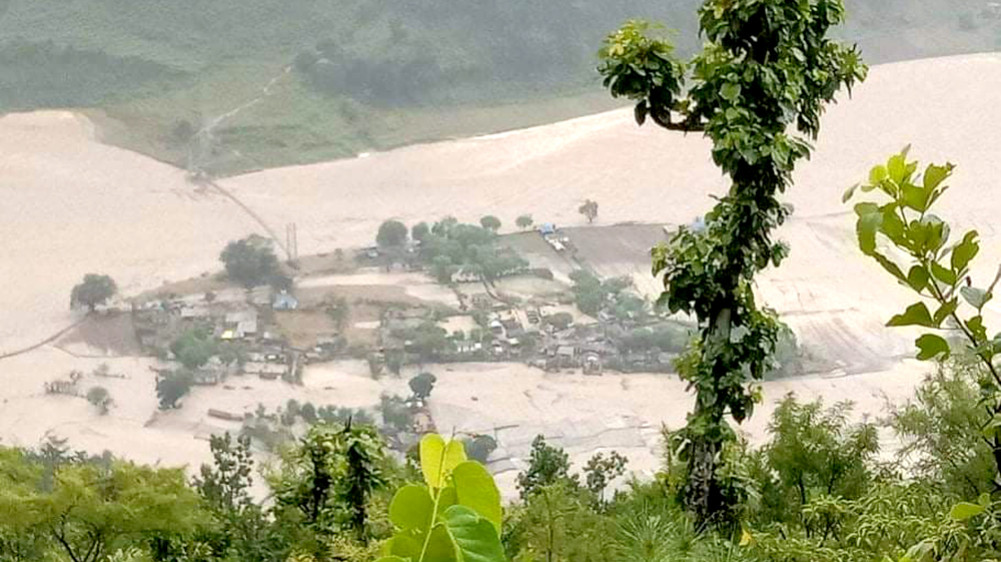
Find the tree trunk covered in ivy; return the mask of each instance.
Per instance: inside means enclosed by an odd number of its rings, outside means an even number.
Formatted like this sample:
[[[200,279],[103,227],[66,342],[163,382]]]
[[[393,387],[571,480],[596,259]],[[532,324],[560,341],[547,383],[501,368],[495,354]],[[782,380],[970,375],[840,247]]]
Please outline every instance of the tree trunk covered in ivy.
[[[792,211],[777,198],[790,184],[795,163],[811,153],[808,141],[817,137],[821,112],[840,90],[864,78],[866,70],[856,49],[828,40],[828,30],[844,20],[842,0],[707,0],[697,13],[707,47],[686,64],[674,58],[671,44],[653,32],[656,28],[644,22],[632,21],[606,39],[600,70],[613,96],[634,99],[636,120],[641,125],[649,118],[664,129],[702,133],[713,141],[712,160],[732,182],[728,191],[706,215],[703,228],[681,228],[667,245],[653,249],[654,272],[664,276],[665,289],[660,302],[671,310],[696,317],[700,335],[678,362],[679,374],[691,384],[697,400],[684,432],[689,481],[684,491],[686,503],[701,526],[730,519],[733,507],[743,500],[740,485],[720,473],[734,434],[726,418],[741,422],[752,413],[756,394],[751,385],[769,370],[780,325],[774,312],[756,307],[752,286],[755,274],[771,265],[778,266],[789,250],[771,236]]]

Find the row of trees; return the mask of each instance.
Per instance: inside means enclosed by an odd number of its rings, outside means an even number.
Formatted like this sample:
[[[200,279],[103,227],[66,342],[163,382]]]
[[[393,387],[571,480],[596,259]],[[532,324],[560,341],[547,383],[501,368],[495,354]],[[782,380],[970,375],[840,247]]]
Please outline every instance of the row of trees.
[[[375,240],[382,251],[392,259],[401,259],[405,254],[408,237],[418,244],[416,256],[440,283],[451,283],[458,274],[481,280],[489,284],[499,278],[527,267],[527,263],[511,249],[500,246],[497,232],[502,225],[496,217],[485,216],[479,226],[461,223],[453,217],[446,217],[431,225],[422,222],[415,225],[408,231],[406,225],[394,220],[384,222],[380,227]]]
[[[258,235],[252,235],[248,237],[228,243],[220,255],[220,261],[224,264],[227,278],[247,288],[268,284],[287,289],[291,281],[281,270],[279,261],[274,252],[273,243],[268,239]],[[71,289],[70,308],[85,307],[92,311],[98,306],[107,303],[118,291],[117,284],[109,275],[90,273],[85,275],[81,282]]]

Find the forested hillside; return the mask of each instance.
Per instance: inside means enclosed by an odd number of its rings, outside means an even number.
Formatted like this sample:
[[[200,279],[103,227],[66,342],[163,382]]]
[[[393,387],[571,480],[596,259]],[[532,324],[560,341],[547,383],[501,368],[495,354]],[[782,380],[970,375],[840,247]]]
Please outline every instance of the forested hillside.
[[[628,0],[617,2],[546,1],[462,2],[383,0],[368,1],[186,0],[70,0],[58,2],[8,0],[0,5],[0,112],[56,107],[92,107],[108,140],[184,165],[190,161],[216,174],[331,158],[418,141],[514,128],[578,115],[610,107],[597,84],[595,50],[604,35],[630,16],[666,22],[681,52],[696,47],[696,1]],[[857,0],[849,3],[848,38],[860,40],[869,62],[995,49],[999,38],[999,10],[984,0]],[[210,137],[192,147],[191,136],[219,119]],[[225,119],[219,117],[250,104]]]

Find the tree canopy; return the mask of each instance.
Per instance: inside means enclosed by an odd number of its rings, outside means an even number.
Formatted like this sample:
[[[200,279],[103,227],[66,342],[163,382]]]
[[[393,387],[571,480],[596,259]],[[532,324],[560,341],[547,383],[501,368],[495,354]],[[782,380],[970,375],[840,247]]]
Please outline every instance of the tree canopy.
[[[111,277],[107,275],[93,274],[86,274],[82,282],[73,287],[71,294],[71,307],[86,306],[92,311],[99,305],[108,301],[113,295],[117,293],[117,286]]]
[[[377,233],[376,240],[379,247],[384,248],[397,248],[401,247],[406,243],[408,235],[408,229],[402,222],[395,220],[387,220],[381,224]]]
[[[226,273],[231,280],[249,288],[273,282],[280,274],[278,260],[274,252],[271,241],[258,235],[253,235],[246,238],[228,243],[220,255],[220,260],[225,265]]]

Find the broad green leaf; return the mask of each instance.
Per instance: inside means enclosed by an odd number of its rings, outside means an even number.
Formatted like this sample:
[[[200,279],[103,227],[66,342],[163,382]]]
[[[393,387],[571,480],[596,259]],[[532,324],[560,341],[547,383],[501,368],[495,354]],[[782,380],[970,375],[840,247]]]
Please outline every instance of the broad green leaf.
[[[461,555],[462,562],[505,562],[505,555],[497,531],[491,522],[468,507],[458,505],[450,508],[445,515],[445,521],[449,531]]]
[[[922,188],[909,183],[905,183],[901,185],[902,193],[902,197],[903,201],[906,206],[919,212],[925,212],[927,208],[929,193]]]
[[[884,180],[888,177],[888,172],[886,167],[882,165],[876,165],[870,170],[869,177],[869,183],[873,185],[878,184]]]
[[[464,449],[461,441],[451,440],[446,444],[443,438],[436,434],[428,434],[420,441],[420,455],[422,471],[426,482],[430,488],[435,489],[442,487],[447,477],[455,467],[466,460]]]
[[[420,553],[423,543],[424,534],[417,535],[397,534],[386,545],[385,550],[388,555],[395,556],[410,560],[416,560],[420,557]]]
[[[502,514],[500,493],[491,475],[480,463],[473,461],[467,461],[456,467],[452,474],[459,504],[470,508],[491,522],[499,533],[501,528]]]
[[[938,251],[948,240],[950,233],[950,226],[934,215],[928,215],[920,222],[920,227],[923,231],[924,239],[919,243],[919,247],[924,247],[932,251]],[[914,228],[912,223],[912,229]]]
[[[903,153],[890,157],[887,166],[887,171],[890,179],[895,183],[900,184],[904,182],[906,178],[907,170],[906,156]]]
[[[458,502],[456,490],[454,486],[446,486],[441,489],[438,502],[438,513],[441,514],[450,507],[457,504]]]
[[[856,204],[853,208],[857,216],[861,217],[867,215],[880,212],[880,207],[876,203],[868,202],[861,202]]]
[[[950,511],[950,517],[957,521],[964,521],[985,512],[985,507],[974,503],[966,502],[960,502],[954,506]]]
[[[892,327],[909,326],[914,325],[933,328],[937,327],[934,323],[931,315],[927,307],[924,303],[915,303],[907,308],[903,314],[894,316],[886,325]]]
[[[428,434],[423,437],[419,444],[419,452],[421,467],[425,481],[430,488],[440,488],[441,481],[443,477],[443,470],[445,450],[446,445],[444,440],[439,434]]]
[[[876,234],[882,221],[882,216],[878,210],[864,214],[860,214],[857,224],[857,234],[860,248],[864,254],[871,255],[875,252],[876,244]],[[856,209],[858,213],[858,207]]]
[[[990,299],[989,295],[985,290],[968,286],[963,286],[960,290],[960,294],[968,303],[979,311],[981,310]]]
[[[916,265],[911,267],[907,275],[907,284],[916,292],[921,293],[926,288],[927,288],[930,277],[926,269],[920,265]]]
[[[733,83],[728,82],[721,87],[720,94],[723,98],[727,100],[732,102],[738,98],[741,92],[741,87],[739,84]]]
[[[392,500],[389,511],[390,519],[393,524],[405,530],[417,529],[426,532],[430,526],[434,509],[434,502],[427,487],[420,485],[410,484],[399,489]]]
[[[958,299],[954,298],[942,304],[942,305],[938,308],[933,316],[933,320],[936,327],[940,326],[943,321],[957,310],[959,305]]]
[[[983,318],[980,314],[971,318],[966,322],[966,326],[979,342],[985,340],[987,336],[987,332],[983,322]],[[1000,332],[998,336],[1001,336]]]
[[[438,523],[432,530],[427,549],[422,560],[425,562],[465,562],[457,549],[457,545],[450,531],[447,527],[447,523]]]
[[[963,271],[972,259],[976,256],[979,251],[979,245],[976,240],[978,235],[977,231],[971,230],[965,234],[963,239],[952,251],[951,260],[951,264],[954,271],[959,272]]]
[[[882,211],[882,221],[880,225],[880,231],[893,241],[897,246],[909,246],[906,242],[905,235],[906,226],[901,218],[897,214],[895,205],[886,205]]]
[[[409,562],[409,558],[403,558],[393,555],[395,556],[387,556],[379,558],[376,562]]]
[[[916,339],[916,344],[920,351],[916,357],[920,360],[925,361],[936,358],[940,355],[948,356],[950,350],[947,341],[943,338],[934,334],[925,334]]]
[[[939,186],[951,173],[952,169],[952,165],[942,166],[931,164],[926,169],[923,179],[924,188],[930,192]]]
[[[957,278],[955,273],[936,262],[932,262],[931,269],[934,278],[950,287],[956,284]]]

